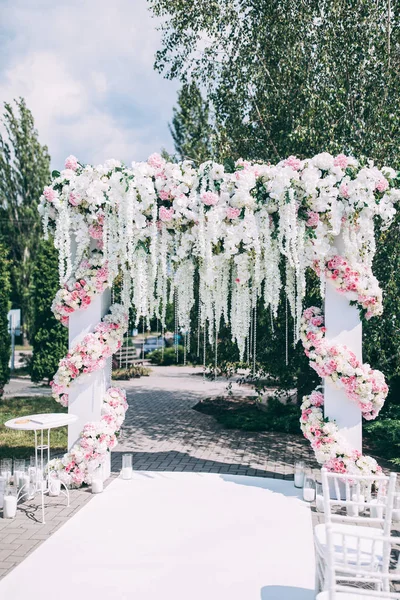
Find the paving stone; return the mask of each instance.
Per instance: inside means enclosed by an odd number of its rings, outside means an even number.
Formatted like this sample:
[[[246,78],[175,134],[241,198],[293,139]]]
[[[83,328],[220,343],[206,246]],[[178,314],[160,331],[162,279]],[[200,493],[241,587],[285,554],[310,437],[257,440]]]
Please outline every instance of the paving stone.
[[[202,398],[220,395],[226,390],[226,381],[208,381],[193,375],[193,369],[188,367],[158,367],[153,369],[152,376],[117,384],[126,389],[129,406],[117,451],[112,454],[112,481],[120,472],[123,452],[133,452],[133,470],[144,470],[233,474],[293,479],[293,463],[296,457],[305,460],[310,469],[316,467],[312,451],[306,441],[300,436],[263,432],[257,433],[223,429],[212,417],[191,409]],[[0,519],[0,579],[32,552],[93,497],[85,490],[72,489],[70,493],[70,507],[66,506],[65,499],[45,497],[45,524],[41,523],[41,505],[38,497],[19,506],[16,519],[10,520]],[[233,385],[233,394],[241,396],[251,393],[250,387]],[[313,523],[322,519],[319,513],[313,512]]]

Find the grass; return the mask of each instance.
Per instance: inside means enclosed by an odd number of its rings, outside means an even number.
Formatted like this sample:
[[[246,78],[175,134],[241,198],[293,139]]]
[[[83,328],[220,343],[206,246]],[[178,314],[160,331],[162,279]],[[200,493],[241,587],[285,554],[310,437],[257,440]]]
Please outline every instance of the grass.
[[[273,431],[285,433],[299,433],[299,407],[292,404],[283,405],[279,400],[271,398],[268,403],[268,406],[261,408],[260,403],[250,398],[240,398],[218,397],[203,400],[193,407],[197,411],[214,417],[218,423],[228,429],[234,429],[257,432],[262,431]]]
[[[43,413],[52,413],[67,412],[67,409],[63,407],[51,397],[45,396],[37,397],[22,397],[8,398],[0,400],[0,458],[28,458],[34,454],[34,433],[30,432],[18,431],[9,429],[4,426],[5,422],[13,418],[20,416]],[[59,453],[65,452],[67,448],[67,427],[62,427],[51,430],[50,442],[52,452]]]

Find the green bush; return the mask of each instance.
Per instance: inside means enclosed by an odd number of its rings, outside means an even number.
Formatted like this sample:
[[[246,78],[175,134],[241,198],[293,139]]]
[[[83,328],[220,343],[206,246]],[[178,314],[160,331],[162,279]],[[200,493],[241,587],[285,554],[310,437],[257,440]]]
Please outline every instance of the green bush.
[[[56,320],[51,310],[51,305],[56,293],[59,288],[57,252],[54,248],[52,241],[41,240],[38,246],[36,258],[33,270],[33,281],[31,295],[33,318],[33,331],[32,340],[33,352],[30,372],[32,381],[39,382],[44,379],[51,380],[58,367],[60,359],[67,353],[68,343],[68,330]]]
[[[222,425],[228,429],[237,429],[247,431],[272,431],[286,433],[299,433],[299,417],[300,419],[299,407],[293,404],[284,404],[275,398],[269,398],[267,406],[262,405],[258,402],[249,398],[238,400],[234,398],[217,397],[217,398],[206,399],[200,402],[193,407],[196,411],[212,416]]]
[[[112,375],[112,379],[117,380],[129,380],[133,378],[139,378],[142,376],[149,376],[151,369],[142,365],[138,364],[137,365],[133,365],[127,368],[118,368],[113,370]]]
[[[156,350],[148,354],[147,357],[151,362],[153,364],[162,365],[167,366],[183,362],[184,350],[183,346],[178,346],[178,360],[177,360],[175,347],[165,348],[164,351],[161,349]]]
[[[0,398],[3,394],[4,390],[4,386],[9,380],[10,374],[9,363],[11,351],[11,344],[10,335],[8,331],[8,312],[10,308],[10,287],[9,266],[9,262],[7,258],[7,254],[3,246],[0,244]]]

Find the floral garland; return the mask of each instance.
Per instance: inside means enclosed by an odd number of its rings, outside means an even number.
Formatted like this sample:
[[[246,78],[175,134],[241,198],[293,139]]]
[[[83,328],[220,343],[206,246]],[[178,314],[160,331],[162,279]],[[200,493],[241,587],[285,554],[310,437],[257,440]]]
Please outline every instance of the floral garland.
[[[93,256],[91,263],[86,259],[82,260],[76,272],[74,277],[64,284],[63,288],[58,291],[52,305],[52,310],[56,318],[61,321],[63,325],[68,326],[69,317],[75,310],[87,308],[91,303],[95,295],[104,291],[110,284],[108,279],[109,275],[107,261],[103,265],[100,257],[97,257],[97,262]]]
[[[102,414],[100,422],[87,423],[83,429],[80,439],[62,459],[53,459],[48,465],[49,472],[53,472],[67,485],[78,487],[84,483],[90,484],[94,471],[103,464],[107,455],[117,444],[117,435],[122,425],[128,405],[126,399],[126,394],[124,390],[110,386],[105,395],[102,406]]]
[[[323,413],[324,397],[322,393],[316,390],[308,396],[304,396],[301,408],[301,414],[300,423],[303,434],[307,440],[309,440],[314,451],[318,463],[323,465],[329,470],[339,473],[361,474],[368,475],[380,474],[383,471],[374,458],[362,454],[357,450],[351,448],[346,441],[344,437],[340,435],[337,425],[333,422],[325,418]]]
[[[51,384],[53,397],[64,406],[68,406],[68,391],[73,381],[82,375],[91,373],[104,367],[107,359],[113,355],[121,346],[123,335],[127,331],[128,321],[125,309],[119,304],[115,304],[110,307],[110,311],[95,328],[93,333],[88,334],[60,361],[58,369]]]
[[[383,405],[388,393],[388,387],[385,381],[383,373],[378,370],[372,370],[368,364],[362,364],[356,357],[354,353],[344,346],[327,342],[324,335],[326,330],[321,309],[313,306],[304,311],[301,327],[301,339],[307,356],[310,360],[310,365],[318,374],[336,387],[343,389],[349,399],[355,401],[361,410],[363,417],[368,420],[375,419]]]
[[[322,377],[337,388],[343,389],[349,399],[356,402],[360,409],[363,417],[367,420],[375,419],[383,405],[389,390],[381,371],[371,369],[368,364],[360,363],[353,352],[344,346],[327,342],[325,338],[326,331],[321,309],[314,307],[304,310],[301,327],[301,338],[305,353],[310,360],[310,366]],[[381,469],[372,457],[362,455],[359,451],[351,448],[339,431],[337,425],[323,415],[324,395],[316,390],[310,396],[303,396],[300,423],[304,436],[310,441],[318,462],[330,470],[340,473],[358,473],[370,475],[380,473]],[[334,263],[342,265],[341,260]]]
[[[200,295],[200,327],[208,331],[210,343],[215,343],[222,319],[233,325],[233,338],[237,342],[242,359],[248,345],[254,312],[259,298],[263,297],[265,307],[276,313],[282,287],[281,260],[286,266],[286,292],[295,325],[295,339],[298,339],[305,288],[305,270],[316,264],[325,264],[332,252],[334,237],[340,234],[344,241],[346,257],[352,269],[362,273],[362,265],[370,266],[375,250],[374,217],[378,215],[384,228],[389,225],[395,213],[394,204],[399,201],[398,174],[387,166],[379,169],[371,162],[362,162],[341,154],[335,157],[322,152],[310,159],[300,160],[292,156],[276,165],[238,161],[223,165],[209,161],[195,168],[189,160],[178,164],[165,161],[160,155],[153,153],[145,163],[133,163],[130,168],[113,159],[99,166],[82,165],[74,156],[68,157],[64,171],[54,172],[52,185],[45,188],[39,207],[46,232],[52,231],[59,252],[61,281],[64,291],[58,294],[54,312],[65,322],[72,309],[87,306],[94,288],[108,286],[122,269],[124,275],[123,302],[134,306],[137,319],[158,317],[165,327],[165,307],[169,297],[177,297],[177,328],[187,332],[187,322],[195,300],[192,290],[198,274]],[[99,282],[90,271],[70,281],[83,259],[93,265],[93,248],[97,253],[100,268],[108,268]],[[366,305],[367,315],[376,314],[376,306]]]
[[[369,319],[374,316],[378,316],[382,314],[383,310],[382,297],[382,291],[377,280],[372,273],[371,267],[363,264],[353,267],[341,256],[336,254],[326,260],[325,265],[325,273],[326,279],[330,281],[338,293],[343,295],[350,300],[351,303],[356,304],[363,310],[365,318]],[[317,274],[321,275],[319,264],[315,264],[313,267]]]

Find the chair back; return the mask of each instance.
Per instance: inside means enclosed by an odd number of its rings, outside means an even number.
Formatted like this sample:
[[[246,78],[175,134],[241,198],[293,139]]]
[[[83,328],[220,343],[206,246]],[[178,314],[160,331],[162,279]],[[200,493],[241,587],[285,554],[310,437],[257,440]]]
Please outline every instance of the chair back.
[[[400,593],[393,588],[394,583],[400,584],[400,571],[378,568],[382,557],[382,548],[389,548],[389,558],[392,550],[397,545],[397,554],[400,543],[400,537],[387,536],[383,535],[378,537],[374,535],[372,527],[370,535],[363,528],[361,534],[356,534],[357,527],[351,528],[348,532],[333,522],[327,528],[327,540],[328,594],[329,600],[340,600],[340,592],[348,594],[349,598],[354,594],[355,600],[364,597],[371,600],[375,598],[384,599],[400,599]],[[340,565],[335,562],[335,547],[338,543],[342,549],[342,559]],[[368,584],[369,588],[359,587],[361,580],[364,586]],[[397,584],[396,589],[400,589]]]
[[[376,525],[382,527],[384,535],[389,536],[391,531],[394,502],[395,502],[397,474],[392,472],[389,477],[383,474],[370,476],[362,475],[343,474],[328,472],[326,468],[321,468],[325,519],[326,526],[337,521],[357,523],[364,525]]]

